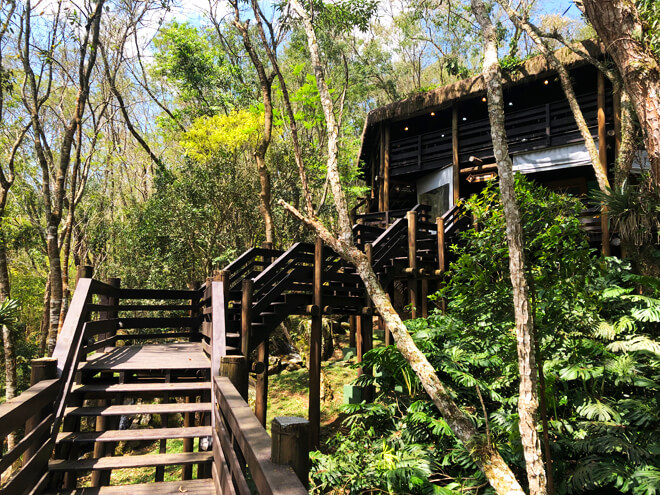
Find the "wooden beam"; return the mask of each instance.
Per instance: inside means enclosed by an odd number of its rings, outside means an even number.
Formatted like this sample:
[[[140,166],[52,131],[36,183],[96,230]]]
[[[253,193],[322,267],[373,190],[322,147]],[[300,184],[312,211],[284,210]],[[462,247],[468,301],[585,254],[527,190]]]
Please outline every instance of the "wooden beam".
[[[497,165],[498,164],[495,163],[491,164],[480,165],[473,167],[469,167],[461,169],[460,173],[463,174],[479,173],[480,172],[495,170],[497,169]]]
[[[599,159],[604,172],[607,176],[607,148],[606,143],[607,139],[606,124],[605,105],[606,101],[605,96],[605,81],[603,72],[598,70],[597,90],[598,112],[598,128],[599,150]],[[609,220],[606,206],[602,205],[601,210],[602,252],[604,256],[610,256],[609,229]]]
[[[460,189],[459,182],[460,178],[459,161],[459,151],[458,128],[458,107],[455,103],[452,108],[452,153],[453,175],[453,205],[457,204],[460,198]]]
[[[309,397],[308,414],[310,425],[309,446],[311,450],[317,450],[320,444],[320,402],[322,338],[322,315],[320,310],[316,315],[312,315],[311,319],[311,323],[309,347]],[[318,237],[315,244],[314,261],[313,296],[314,305],[322,309],[322,286],[323,282],[322,278],[323,262],[323,241]]]

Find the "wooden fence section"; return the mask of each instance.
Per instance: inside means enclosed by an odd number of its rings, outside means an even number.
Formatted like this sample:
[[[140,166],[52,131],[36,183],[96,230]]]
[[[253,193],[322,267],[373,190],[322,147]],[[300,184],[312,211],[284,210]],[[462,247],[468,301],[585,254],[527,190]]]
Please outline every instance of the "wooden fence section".
[[[214,470],[213,475],[217,493],[247,495],[251,493],[246,477],[247,473],[256,487],[257,492],[261,495],[300,495],[308,493],[305,487],[298,478],[293,468],[287,465],[275,464],[272,460],[272,441],[249,407],[227,377],[215,377],[213,385],[217,403],[213,411],[214,419],[213,438]],[[307,455],[307,445],[299,445],[300,451]]]
[[[452,164],[453,158],[452,140],[456,141],[460,163],[468,166],[468,157],[475,156],[482,158],[492,157],[492,144],[490,134],[490,124],[487,118],[472,122],[462,122],[457,130],[458,136],[453,136],[449,127],[397,140],[391,141],[390,174],[394,176],[425,170],[433,170]],[[582,141],[567,101],[564,99],[534,107],[518,110],[507,109],[506,120],[506,128],[510,152],[517,153]],[[596,134],[598,125],[597,118],[597,95],[593,93],[578,95],[577,99],[592,133]],[[606,105],[612,106],[612,96],[608,95]]]
[[[54,422],[54,405],[60,389],[61,381],[57,377],[40,381],[18,396],[0,405],[0,436],[6,443],[8,435],[13,434],[17,443],[3,454],[0,460],[0,473],[6,481],[0,488],[0,494],[13,495],[22,493],[33,487],[36,480],[40,480],[46,473],[48,460],[51,454],[53,445],[50,439],[51,428]],[[49,374],[54,376],[55,372],[54,360]],[[16,470],[10,474],[11,468]]]

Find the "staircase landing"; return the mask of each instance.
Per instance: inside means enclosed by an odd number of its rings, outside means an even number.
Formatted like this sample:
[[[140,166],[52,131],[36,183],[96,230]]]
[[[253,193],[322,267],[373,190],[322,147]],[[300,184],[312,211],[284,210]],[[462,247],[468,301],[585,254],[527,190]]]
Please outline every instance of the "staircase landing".
[[[133,371],[149,369],[156,370],[161,369],[176,370],[199,369],[210,369],[210,360],[203,351],[201,343],[191,342],[142,345],[135,345],[112,348],[106,352],[98,353],[90,356],[87,362],[80,363],[79,367],[80,371],[98,371],[111,369],[113,371]]]

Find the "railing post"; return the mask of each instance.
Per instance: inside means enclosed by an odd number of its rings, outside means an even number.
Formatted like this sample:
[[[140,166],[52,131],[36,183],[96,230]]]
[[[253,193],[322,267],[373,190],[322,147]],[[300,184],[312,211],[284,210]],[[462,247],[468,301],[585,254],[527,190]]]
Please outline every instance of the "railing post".
[[[310,425],[310,448],[315,449],[319,448],[320,428],[320,388],[322,341],[322,283],[323,243],[321,239],[317,238],[315,245],[314,259],[313,292],[313,304],[319,308],[319,311],[313,313],[311,317],[309,348],[309,397],[308,414]]]
[[[40,358],[31,360],[31,369],[30,386],[36,385],[39,381],[53,379],[57,377],[57,360],[53,358]],[[36,413],[26,421],[25,428],[25,436],[36,428],[39,424],[48,414],[52,407],[46,407]],[[33,457],[39,449],[42,446],[35,441],[32,446],[28,447],[25,452],[23,463],[25,465],[29,459]]]
[[[76,277],[76,285],[77,287],[78,280],[82,278],[92,278],[93,276],[93,267],[89,265],[82,265],[78,267]]]
[[[199,295],[195,299],[191,299],[191,309],[189,312],[189,316],[192,318],[199,316],[200,312]],[[200,328],[201,324],[195,327],[191,327],[187,330],[190,332],[190,341],[197,342],[201,341],[201,335]],[[198,291],[201,286],[200,282],[196,281],[188,282],[187,287],[191,290]]]
[[[253,291],[253,281],[250,279],[244,279],[242,283],[241,314],[241,351],[247,362],[249,359],[251,324]]]
[[[240,355],[232,355],[228,356],[222,356],[220,360],[220,366],[219,375],[227,377],[234,386],[244,400],[247,401],[248,393],[248,373],[247,362],[244,356]]]
[[[311,444],[310,431],[310,422],[301,417],[275,417],[271,424],[271,434],[272,438],[271,451],[271,459],[274,464],[287,465],[291,466],[303,485],[308,489],[309,481],[309,445]]]
[[[411,318],[417,318],[417,312],[417,251],[417,213],[413,211],[410,211],[406,213],[408,225],[408,258],[409,262],[408,275],[409,273],[408,281],[411,312]]]

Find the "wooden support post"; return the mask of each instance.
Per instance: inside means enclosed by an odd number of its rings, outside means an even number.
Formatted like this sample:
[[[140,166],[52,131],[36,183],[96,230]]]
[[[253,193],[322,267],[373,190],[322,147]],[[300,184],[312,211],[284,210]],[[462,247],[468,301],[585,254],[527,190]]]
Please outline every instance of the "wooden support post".
[[[411,307],[411,318],[417,318],[417,306],[418,302],[417,297],[417,254],[416,250],[417,246],[417,216],[416,212],[410,211],[407,212],[408,230],[408,256],[409,264],[408,271],[409,275],[408,279],[409,297],[409,303]]]
[[[357,324],[356,327],[356,359],[357,363],[361,363],[363,360],[363,325],[362,316],[358,316],[356,319]],[[358,376],[362,375],[364,371],[362,367],[359,367],[357,374]]]
[[[189,313],[189,317],[195,317],[201,315],[200,304],[200,298],[198,297],[191,299],[192,308]],[[193,465],[184,465],[182,468],[182,472],[181,476],[182,480],[188,480],[192,479],[193,473]],[[195,422],[195,415],[190,413],[184,413],[183,422],[183,427],[193,427]],[[183,452],[193,452],[194,446],[194,438],[183,438]],[[190,328],[191,336],[191,341],[201,341],[201,334],[199,326],[194,328]],[[189,289],[199,291],[201,284],[198,282],[189,282],[188,285]],[[195,396],[186,395],[185,398],[185,403],[190,403]]]
[[[314,450],[318,449],[320,442],[320,398],[321,376],[322,332],[322,293],[323,245],[323,241],[318,237],[315,244],[314,263],[313,294],[314,305],[319,308],[318,314],[311,317],[311,323],[309,347],[309,395],[308,414],[310,425],[309,445],[310,449]]]
[[[459,145],[458,132],[458,107],[455,103],[452,108],[452,161],[453,179],[452,183],[453,189],[453,204],[452,206],[457,204],[460,198],[460,185],[459,187],[460,173]]]
[[[373,348],[373,311],[371,307],[364,307],[360,316],[361,325],[363,353],[362,356]],[[372,402],[374,395],[373,386],[368,386],[363,389],[363,399],[368,402]],[[363,368],[363,373],[371,374],[372,370],[369,368]]]
[[[110,472],[96,470],[91,473],[91,486],[95,487],[108,485],[110,481]],[[114,443],[106,444],[107,443],[94,442],[93,458],[98,458],[113,454],[115,445]],[[95,431],[102,432],[108,430],[108,418],[101,416],[97,416],[95,420]],[[119,306],[119,298],[114,296],[112,297],[101,297],[102,302],[111,306]],[[100,319],[114,319],[118,317],[118,311],[112,310],[101,313]],[[121,278],[110,278],[106,282],[113,287],[119,289],[121,285]],[[112,337],[116,334],[118,328],[116,325],[113,330],[99,336],[99,340]],[[102,399],[97,402],[97,407],[105,407],[109,405],[109,400]]]
[[[383,161],[383,211],[389,211],[390,195],[390,127],[389,123],[384,123],[384,127],[382,139],[383,143],[383,153],[382,157]]]
[[[249,361],[250,340],[252,312],[253,282],[251,279],[244,279],[242,283],[241,315],[241,351],[246,360]]]
[[[41,381],[57,378],[57,359],[48,357],[48,358],[31,359],[31,367],[30,386],[35,385]],[[25,423],[25,435],[34,430],[39,424],[51,411],[53,407],[43,407],[40,411],[36,411]],[[42,444],[36,441],[26,449],[23,460],[23,465],[36,454]]]
[[[268,385],[269,349],[268,351],[269,339],[267,336],[257,347],[257,363],[264,363],[256,373],[255,384],[255,415],[261,424],[266,428],[267,414]]]
[[[309,445],[311,444],[310,429],[310,422],[301,417],[275,417],[271,424],[271,434],[272,438],[271,449],[271,459],[274,464],[285,465],[291,466],[298,477],[305,487],[308,488],[309,480]]]
[[[446,263],[445,259],[446,254],[445,247],[445,231],[444,220],[441,216],[436,218],[437,230],[438,268],[438,271],[440,274],[445,272],[446,268]]]
[[[606,125],[605,105],[606,101],[605,94],[605,81],[603,72],[598,70],[597,91],[598,112],[597,116],[598,124],[599,156],[600,162],[604,172],[607,176],[607,149],[606,142],[607,138]],[[601,211],[602,252],[604,256],[610,256],[609,223],[609,217],[606,206],[602,204]]]
[[[388,325],[385,325],[384,330],[384,346],[388,346],[392,345],[392,335],[390,331],[387,326]],[[391,303],[394,304],[394,284],[392,283],[389,288],[387,292]]]
[[[352,316],[349,316],[349,347],[355,348],[356,346],[356,318],[354,315],[350,315]]]
[[[220,366],[219,375],[222,376],[228,377],[243,399],[247,401],[248,395],[248,372],[247,361],[245,357],[241,355],[232,355],[228,356],[222,356],[220,360]]]
[[[421,280],[421,316],[424,318],[428,318],[428,295],[429,289],[428,280],[429,279],[425,278]]]

